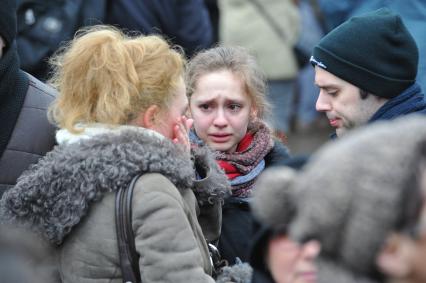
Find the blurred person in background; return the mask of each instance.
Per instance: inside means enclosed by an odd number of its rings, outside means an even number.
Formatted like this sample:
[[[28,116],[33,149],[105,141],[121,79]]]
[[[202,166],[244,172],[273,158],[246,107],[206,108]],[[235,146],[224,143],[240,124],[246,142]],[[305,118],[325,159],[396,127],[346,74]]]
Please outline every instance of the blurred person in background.
[[[187,57],[191,57],[196,51],[208,48],[213,44],[213,30],[208,11],[203,0],[178,0],[174,1],[166,0],[145,0],[141,1],[129,0],[115,0],[108,3],[105,23],[114,25],[126,30],[133,31],[138,31],[144,34],[161,34],[168,39],[174,44],[181,46],[184,50]]]
[[[111,0],[18,0],[18,53],[24,62],[23,69],[43,80],[47,79],[49,71],[48,58],[61,46],[73,38],[75,32],[81,27],[99,24],[110,24],[125,30],[146,35],[151,34],[159,34],[168,39],[171,43],[179,45],[184,49],[188,58],[197,50],[212,46],[213,40],[212,28],[209,16],[203,0],[180,0],[176,1],[164,0]]]
[[[260,67],[266,74],[268,91],[267,96],[273,108],[271,118],[273,130],[284,139],[289,129],[295,90],[295,82],[298,72],[298,65],[293,49],[298,38],[301,25],[298,7],[290,0],[219,0],[220,19],[219,28],[219,36],[221,44],[226,45],[242,46],[248,49],[255,57]]]
[[[15,41],[17,25],[16,16],[16,0],[4,0],[0,6],[0,119],[1,123],[0,132],[0,196],[9,188],[13,186],[22,172],[53,148],[55,142],[54,135],[55,127],[47,121],[47,108],[56,96],[56,91],[20,69],[20,64]]]
[[[289,237],[288,232],[289,225],[296,213],[296,206],[293,189],[290,185],[296,173],[293,169],[284,167],[276,167],[264,171],[256,183],[256,188],[260,188],[254,192],[252,206],[254,215],[263,225],[256,235],[250,253],[250,264],[253,268],[252,283],[312,283],[316,282],[318,269],[315,262],[321,248],[319,242],[315,240],[310,240],[305,243],[300,244]],[[280,211],[281,218],[271,218],[277,222],[266,221],[262,220],[265,215],[269,218],[275,208]],[[279,204],[269,198],[275,198],[280,204],[279,208],[274,206]],[[268,202],[270,206],[269,210],[265,207]]]
[[[108,0],[17,0],[17,15],[18,23],[17,46],[18,53],[22,63],[22,69],[43,81],[47,80],[49,73],[49,68],[48,59],[58,49],[68,41],[73,38],[75,33],[80,27],[97,24],[104,22],[106,7]]]
[[[219,25],[220,13],[218,5],[218,0],[204,0],[207,9],[209,14],[212,27],[213,35],[213,40],[212,45],[215,45],[219,43]]]
[[[315,46],[321,39],[325,35],[319,19],[317,0],[297,0],[301,21],[301,31],[296,45],[300,50],[299,55],[304,57],[299,59],[299,71],[296,83],[295,109],[293,109],[293,130],[297,132],[307,133],[317,131],[319,127],[324,127],[322,116],[316,111],[315,106],[319,91],[318,87],[313,83],[314,79],[315,73],[309,62],[312,51]]]
[[[426,142],[424,142],[420,150],[420,161],[418,165],[418,171],[415,177],[415,185],[420,186],[423,203],[421,210],[419,212],[419,220],[414,223],[402,233],[394,233],[389,236],[377,259],[378,265],[382,272],[386,274],[389,279],[387,282],[392,283],[417,283],[426,282],[426,273],[424,267],[424,261],[426,257],[426,169]]]
[[[299,248],[313,240],[319,242],[321,251],[315,262],[317,269],[317,283],[340,282],[346,283],[355,282],[425,282],[426,278],[423,267],[425,251],[424,240],[426,233],[424,229],[425,193],[424,181],[426,150],[426,130],[424,126],[426,119],[423,115],[412,115],[392,121],[384,121],[356,130],[336,142],[329,143],[316,152],[305,167],[298,172],[286,167],[265,171],[257,183],[252,205],[254,215],[263,223],[267,225],[275,235],[285,228],[286,234],[278,237],[272,237],[262,243],[266,251],[278,241],[285,243],[289,239],[299,244]],[[281,269],[273,268],[265,269],[272,273],[273,278],[278,279],[277,275],[289,265],[283,254],[281,259],[273,254],[264,252],[263,257],[255,258],[266,266],[281,265]],[[254,270],[262,266],[253,264]]]

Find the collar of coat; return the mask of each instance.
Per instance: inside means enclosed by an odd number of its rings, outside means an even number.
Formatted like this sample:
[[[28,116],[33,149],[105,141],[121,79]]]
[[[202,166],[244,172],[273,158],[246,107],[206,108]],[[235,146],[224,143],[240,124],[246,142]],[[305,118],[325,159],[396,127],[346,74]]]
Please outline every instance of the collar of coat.
[[[42,234],[51,242],[60,244],[64,238],[81,220],[87,213],[91,204],[101,199],[105,193],[117,191],[121,187],[128,185],[134,176],[145,173],[160,173],[167,177],[179,190],[193,189],[199,202],[219,200],[230,193],[226,177],[216,165],[212,156],[206,148],[199,148],[193,155],[197,169],[204,169],[201,175],[204,179],[195,181],[195,171],[189,154],[179,148],[168,139],[155,135],[145,130],[127,128],[116,131],[110,131],[106,133],[94,135],[90,138],[82,139],[77,142],[60,144],[21,176],[16,186],[5,193],[0,204],[0,214],[4,217],[3,221],[28,225]],[[204,193],[199,193],[202,188]]]

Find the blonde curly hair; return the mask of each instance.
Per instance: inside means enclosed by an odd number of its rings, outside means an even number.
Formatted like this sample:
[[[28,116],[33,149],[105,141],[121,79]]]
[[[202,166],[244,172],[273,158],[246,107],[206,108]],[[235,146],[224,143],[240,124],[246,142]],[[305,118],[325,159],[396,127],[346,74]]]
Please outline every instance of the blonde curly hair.
[[[59,95],[49,110],[49,118],[53,123],[74,133],[80,131],[74,126],[78,123],[103,123],[113,125],[127,124],[152,105],[156,105],[163,109],[167,109],[170,98],[175,92],[184,74],[185,61],[182,49],[171,47],[165,39],[158,35],[144,36],[140,35],[130,36],[111,26],[94,26],[80,30],[74,39],[61,49],[51,58],[50,63],[53,68],[52,78],[48,82],[59,90]]]

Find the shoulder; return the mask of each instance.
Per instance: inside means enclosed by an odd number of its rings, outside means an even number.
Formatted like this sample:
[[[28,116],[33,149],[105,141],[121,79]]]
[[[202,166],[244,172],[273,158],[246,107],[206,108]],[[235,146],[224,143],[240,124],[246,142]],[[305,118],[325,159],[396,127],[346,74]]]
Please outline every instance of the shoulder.
[[[266,167],[275,166],[285,165],[286,164],[288,159],[290,159],[290,155],[289,150],[283,143],[276,139],[274,139],[274,145],[270,152],[265,156],[265,159]]]
[[[27,73],[25,73],[29,80],[29,85],[27,93],[27,97],[31,98],[30,102],[32,102],[37,106],[42,107],[47,109],[48,105],[52,102],[57,95],[57,91],[55,89],[48,85],[42,82],[31,75]]]
[[[160,210],[165,207],[185,207],[184,200],[181,192],[179,190],[167,177],[160,173],[147,173],[139,177],[135,184],[133,195],[133,205],[143,210]]]

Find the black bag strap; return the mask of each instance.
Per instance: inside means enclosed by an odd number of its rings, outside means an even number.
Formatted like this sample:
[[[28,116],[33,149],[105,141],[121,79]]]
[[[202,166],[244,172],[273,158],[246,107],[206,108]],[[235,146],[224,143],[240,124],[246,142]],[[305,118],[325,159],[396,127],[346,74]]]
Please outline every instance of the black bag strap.
[[[141,283],[141,279],[139,265],[139,254],[136,252],[134,235],[132,228],[132,199],[134,187],[136,182],[141,175],[136,175],[132,180],[128,187],[121,188],[116,192],[115,205],[115,214],[117,237],[119,252],[120,264],[124,283]]]

